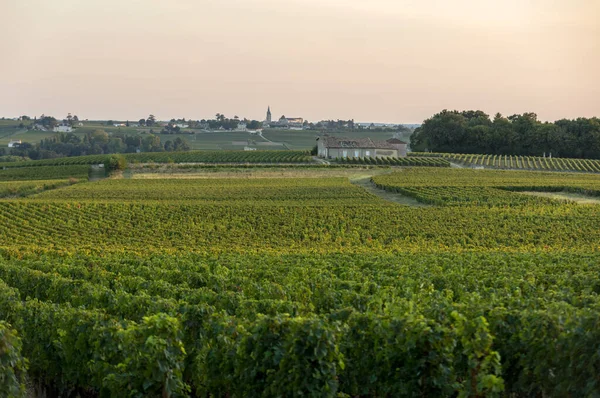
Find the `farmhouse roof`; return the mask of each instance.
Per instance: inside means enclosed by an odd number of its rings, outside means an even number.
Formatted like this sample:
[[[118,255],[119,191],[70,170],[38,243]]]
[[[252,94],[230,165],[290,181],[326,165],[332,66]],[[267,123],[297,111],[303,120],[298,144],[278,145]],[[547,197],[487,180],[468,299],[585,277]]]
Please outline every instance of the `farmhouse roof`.
[[[369,138],[350,138],[340,137],[324,136],[319,139],[322,139],[325,147],[330,148],[356,148],[379,149],[395,149],[391,143],[384,141],[376,141]]]
[[[392,144],[407,144],[407,143],[396,138],[392,138],[385,141],[389,143]]]

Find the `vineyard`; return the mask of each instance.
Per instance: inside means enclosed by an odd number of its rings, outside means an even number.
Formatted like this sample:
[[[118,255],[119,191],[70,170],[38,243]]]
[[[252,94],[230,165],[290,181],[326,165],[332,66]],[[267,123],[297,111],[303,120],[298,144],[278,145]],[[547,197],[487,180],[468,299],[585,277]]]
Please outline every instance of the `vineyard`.
[[[189,201],[207,203],[290,205],[317,204],[338,206],[344,204],[368,203],[377,204],[380,199],[349,183],[348,179],[340,178],[319,179],[315,178],[291,179],[286,178],[252,179],[229,179],[204,179],[170,180],[166,179],[146,180],[104,180],[86,184],[74,185],[68,188],[36,195],[35,199],[62,199],[83,201],[91,199],[100,199],[104,201],[158,201],[162,202]]]
[[[441,158],[470,167],[482,167],[487,168],[510,169],[537,170],[542,171],[560,171],[583,172],[600,173],[600,160],[590,159],[559,158],[529,156],[497,155],[465,154],[439,153],[411,153],[410,156]]]
[[[592,196],[600,196],[600,180],[597,176],[590,174],[577,176],[561,173],[528,173],[517,171],[463,170],[454,169],[440,170],[433,173],[429,170],[411,169],[400,172],[373,177],[373,181],[377,187],[388,191],[400,193],[414,198],[423,203],[444,206],[486,206],[491,207],[502,206],[543,205],[549,206],[558,205],[556,201],[548,199],[521,195],[519,191],[567,192],[580,193]]]
[[[14,168],[0,169],[0,181],[12,181],[35,180],[51,180],[75,178],[88,180],[89,166],[85,165],[73,165],[71,166],[52,166],[33,168],[24,167],[22,168]]]
[[[336,159],[336,162],[343,164],[354,164],[377,165],[402,166],[414,166],[437,167],[450,167],[450,163],[446,160],[435,157],[420,157],[410,156],[412,157],[398,158],[389,157],[373,158],[351,158],[353,157]]]
[[[123,154],[127,161],[133,163],[310,163],[312,160],[310,155],[305,151],[189,151],[185,152],[157,152],[137,153]],[[101,164],[105,163],[109,155],[90,155],[86,156],[66,157],[61,158],[16,162],[10,162],[0,163],[0,168],[14,168],[42,166],[58,166],[81,165]]]
[[[76,181],[70,180],[44,180],[42,181],[0,181],[0,198],[13,197],[24,197],[39,193],[44,191],[67,186],[72,184]]]
[[[107,179],[58,187],[23,198],[0,199],[0,389],[12,396],[42,396],[218,397],[291,396],[330,397],[462,397],[597,396],[600,391],[600,207],[523,195],[520,191],[569,191],[593,195],[600,192],[600,177],[593,174],[414,167],[398,169],[379,168],[371,179],[379,190],[413,197],[431,206],[413,207],[395,204],[341,177],[299,178],[295,176],[268,178]],[[27,180],[1,184],[39,184]]]

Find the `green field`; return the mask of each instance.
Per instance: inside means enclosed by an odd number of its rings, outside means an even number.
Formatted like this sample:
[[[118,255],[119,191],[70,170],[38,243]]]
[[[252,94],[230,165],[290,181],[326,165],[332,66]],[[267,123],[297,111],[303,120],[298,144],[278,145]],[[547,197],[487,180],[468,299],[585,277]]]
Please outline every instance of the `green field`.
[[[263,131],[263,136],[271,141],[284,143],[291,149],[312,149],[316,144],[316,140],[317,136],[325,132],[331,135],[343,137],[354,138],[370,137],[374,140],[379,140],[384,141],[393,137],[393,132],[379,132],[364,130],[352,130],[335,132],[303,130],[302,131],[290,130],[272,130],[268,129]]]
[[[596,396],[600,394],[600,206],[526,195],[522,191],[575,193],[587,196],[600,195],[600,178],[598,174],[432,168],[308,167],[195,170],[173,176],[166,165],[153,169],[152,178],[128,179],[131,173],[144,173],[141,166],[111,178],[56,187],[22,198],[10,197],[0,200],[0,338],[5,355],[13,359],[0,372],[14,389],[36,386],[50,396],[252,397],[262,396],[359,397],[463,397]],[[37,181],[7,182],[12,188]],[[16,168],[40,171],[50,166]],[[411,200],[428,206],[410,206]]]
[[[198,129],[188,129],[184,134],[159,134],[162,143],[168,140],[172,141],[179,137],[187,141],[193,150],[241,150],[249,141],[249,146],[260,149],[277,150],[309,150],[316,145],[316,136],[322,132],[318,131],[304,130],[299,131],[270,129],[263,131],[264,139],[257,135],[239,131],[222,131],[208,132]],[[30,143],[38,143],[43,139],[56,135],[51,131],[45,132],[33,130],[19,129],[14,128],[21,122],[11,121],[0,121],[0,146],[6,146],[10,140],[17,139]],[[156,134],[160,132],[161,127],[116,127],[94,122],[83,122],[84,126],[73,129],[74,134],[82,136],[100,129],[110,133],[123,133],[132,135],[139,134],[149,134],[151,129]],[[353,131],[328,132],[330,134],[355,138],[360,137],[370,137],[376,140],[385,140],[392,137],[392,132]],[[267,142],[273,140],[277,145]]]

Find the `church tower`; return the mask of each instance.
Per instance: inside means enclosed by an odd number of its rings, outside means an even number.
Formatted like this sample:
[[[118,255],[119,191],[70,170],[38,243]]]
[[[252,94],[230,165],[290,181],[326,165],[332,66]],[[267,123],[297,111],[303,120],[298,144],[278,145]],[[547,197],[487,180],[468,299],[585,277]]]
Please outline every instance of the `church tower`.
[[[268,106],[268,108],[266,116],[266,121],[267,123],[271,123],[272,119],[270,108],[270,106]]]

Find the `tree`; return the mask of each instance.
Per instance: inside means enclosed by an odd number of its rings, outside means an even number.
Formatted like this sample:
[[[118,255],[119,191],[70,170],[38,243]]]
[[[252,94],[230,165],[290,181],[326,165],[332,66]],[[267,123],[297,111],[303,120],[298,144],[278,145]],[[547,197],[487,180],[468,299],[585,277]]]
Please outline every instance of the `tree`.
[[[150,114],[146,121],[146,126],[150,127],[155,125],[156,123],[156,119],[154,115]]]
[[[144,137],[142,141],[142,150],[146,152],[157,152],[162,150],[163,148],[161,144],[161,140],[159,136],[155,135],[149,135],[145,137]]]
[[[48,129],[52,129],[59,124],[58,123],[58,122],[54,117],[42,115],[39,120],[38,123]]]
[[[111,173],[117,171],[121,171],[125,169],[127,165],[127,163],[125,157],[121,155],[116,155],[116,154],[108,157],[107,161],[105,162],[105,166],[104,166],[107,173]]]
[[[141,118],[138,122],[139,126],[145,126],[146,124],[146,120],[143,118]]]
[[[259,129],[262,127],[262,123],[256,120],[252,120],[247,124],[247,128],[252,130]]]
[[[189,145],[185,140],[180,137],[177,137],[173,143],[174,151],[186,151],[190,149]]]
[[[91,135],[91,141],[92,141],[97,144],[106,144],[109,140],[109,136],[107,132],[99,129],[94,131]]]
[[[126,148],[127,150],[127,145],[124,144],[122,139],[120,138],[111,138],[106,145],[106,147],[108,151],[108,153],[120,153],[125,152]]]

